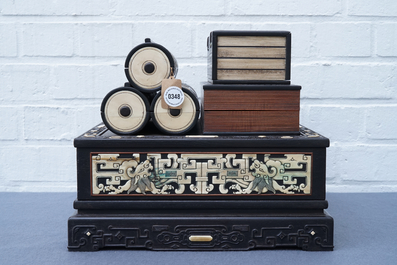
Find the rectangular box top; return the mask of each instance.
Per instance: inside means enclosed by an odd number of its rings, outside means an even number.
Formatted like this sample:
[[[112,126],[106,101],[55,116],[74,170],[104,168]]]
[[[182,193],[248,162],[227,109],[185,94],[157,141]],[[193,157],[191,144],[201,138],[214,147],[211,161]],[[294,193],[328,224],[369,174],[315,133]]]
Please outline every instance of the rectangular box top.
[[[202,85],[204,90],[301,90],[301,86],[297,85],[279,84],[219,84],[203,83]]]
[[[200,126],[200,121],[195,128],[186,135],[165,135],[158,131],[153,124],[149,123],[140,135],[117,135],[108,130],[104,124],[99,124],[80,136],[74,139],[74,146],[78,148],[109,148],[113,149],[127,148],[140,149],[173,150],[177,149],[183,150],[198,151],[204,149],[228,149],[232,148],[237,151],[240,149],[252,149],[277,148],[304,148],[325,147],[329,147],[329,139],[303,126],[300,126],[300,132],[296,135],[285,135],[281,134],[267,135],[260,135],[256,134],[248,135],[241,135],[237,134],[229,135],[203,135]]]
[[[269,31],[249,30],[245,31],[235,30],[215,30],[210,33],[211,35],[216,36],[264,36],[291,36],[291,32],[287,31]]]
[[[291,43],[291,33],[288,31],[243,31],[221,30],[212,31],[207,41],[207,47],[208,49],[212,48],[213,44],[217,47],[241,47],[287,47],[290,51]],[[271,38],[264,38],[269,37]]]

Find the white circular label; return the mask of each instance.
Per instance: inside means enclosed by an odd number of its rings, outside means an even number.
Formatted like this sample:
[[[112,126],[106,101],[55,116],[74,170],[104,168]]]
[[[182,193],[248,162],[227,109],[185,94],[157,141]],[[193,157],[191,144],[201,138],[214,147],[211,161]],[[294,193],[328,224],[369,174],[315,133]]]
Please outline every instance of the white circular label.
[[[181,88],[175,86],[171,86],[167,88],[164,93],[164,100],[168,106],[169,105],[171,107],[176,107],[181,106],[184,100],[184,94]]]

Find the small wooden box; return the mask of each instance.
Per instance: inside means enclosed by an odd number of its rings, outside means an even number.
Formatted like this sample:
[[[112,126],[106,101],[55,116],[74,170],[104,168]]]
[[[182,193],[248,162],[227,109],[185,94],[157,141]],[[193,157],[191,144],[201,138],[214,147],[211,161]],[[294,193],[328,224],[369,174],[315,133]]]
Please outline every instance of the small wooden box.
[[[216,84],[243,83],[273,83],[290,84],[291,46],[291,34],[287,31],[212,31],[207,41],[208,59],[208,76],[209,82]]]
[[[241,85],[203,84],[203,108],[202,117],[204,134],[235,133],[255,134],[270,133],[297,134],[299,130],[300,92],[302,86],[292,85]]]

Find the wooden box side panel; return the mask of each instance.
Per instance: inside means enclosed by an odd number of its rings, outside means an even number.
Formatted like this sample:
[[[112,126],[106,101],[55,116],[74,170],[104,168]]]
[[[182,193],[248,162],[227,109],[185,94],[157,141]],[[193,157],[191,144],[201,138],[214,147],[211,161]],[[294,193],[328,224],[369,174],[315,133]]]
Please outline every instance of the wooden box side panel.
[[[286,57],[286,48],[279,48],[259,47],[219,47],[217,53],[218,51],[218,58],[259,58],[257,59],[264,58],[276,58],[285,59]]]
[[[273,46],[286,46],[286,37],[282,36],[218,36],[218,46]]]
[[[221,58],[217,60],[218,68],[221,69],[235,69],[237,64],[240,69],[269,69],[267,70],[276,69],[285,69],[286,65],[286,63],[285,59],[245,59],[225,58]]]
[[[212,132],[216,133],[217,132],[288,132],[299,131],[299,111],[204,111],[204,125],[203,130],[205,133]]]
[[[251,69],[252,70],[240,69],[218,69],[217,72],[218,80],[243,80],[247,81],[252,80],[273,80],[275,81],[280,80],[284,80],[285,78],[285,70],[278,70],[280,69],[273,70]]]
[[[253,32],[240,32],[233,36],[230,32],[225,35],[221,35],[225,33],[218,33],[214,35],[211,43],[212,51],[212,74],[214,80],[226,81],[231,80],[256,81],[281,81],[290,79],[290,57],[291,41],[290,34],[274,35],[266,35],[266,33],[257,33],[265,35],[249,35]]]
[[[300,90],[204,90],[204,110],[281,110],[292,110],[299,111],[300,107]]]

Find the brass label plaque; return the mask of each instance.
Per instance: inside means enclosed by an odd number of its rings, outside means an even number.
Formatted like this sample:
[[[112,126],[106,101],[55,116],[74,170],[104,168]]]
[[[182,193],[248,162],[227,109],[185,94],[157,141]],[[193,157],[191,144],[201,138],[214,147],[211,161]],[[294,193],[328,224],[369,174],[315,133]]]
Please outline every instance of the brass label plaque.
[[[189,237],[189,241],[194,242],[209,242],[213,240],[213,237],[209,235],[194,235],[193,237],[193,235]]]

